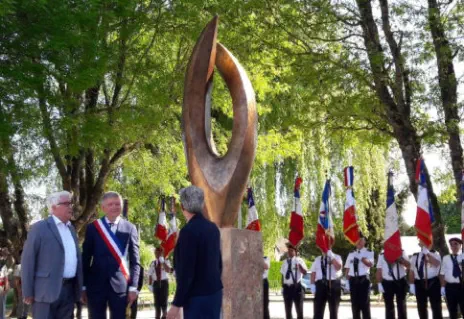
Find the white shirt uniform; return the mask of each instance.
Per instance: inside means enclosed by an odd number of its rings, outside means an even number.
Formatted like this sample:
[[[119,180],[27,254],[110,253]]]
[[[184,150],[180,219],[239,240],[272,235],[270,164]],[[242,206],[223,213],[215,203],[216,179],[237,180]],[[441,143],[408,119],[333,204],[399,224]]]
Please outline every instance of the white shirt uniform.
[[[422,252],[418,253],[416,253],[412,256],[411,261],[411,268],[414,272],[414,276],[416,280],[420,280],[421,279],[418,272],[418,268],[420,268],[420,264],[423,256]],[[430,279],[435,277],[438,276],[440,268],[440,264],[438,267],[433,266],[429,261],[427,264],[427,279]],[[441,258],[439,254],[435,251],[430,251],[430,254],[434,256],[439,262]],[[425,262],[424,264],[424,280],[425,278]]]
[[[21,264],[16,264],[14,267],[13,276],[16,277],[21,277]]]
[[[318,256],[312,264],[310,271],[313,273],[316,273],[315,281],[324,279],[323,276],[323,266],[326,270],[326,280],[334,280],[338,279],[342,277],[342,273],[343,265],[341,256],[334,254],[334,259],[338,261],[342,266],[337,272],[333,263],[330,266],[327,262],[329,258],[325,256]]]
[[[443,258],[441,266],[440,275],[444,275],[444,280],[448,283],[460,283],[460,277],[455,278],[453,275],[454,264],[451,258],[451,255],[447,255],[443,257]],[[461,270],[462,272],[462,254],[458,254],[460,255],[457,255],[457,263],[458,263]]]
[[[374,262],[374,253],[366,248],[362,248],[364,249],[352,251],[348,256],[346,261],[345,268],[349,268],[349,272],[348,275],[352,277],[355,277],[356,275],[354,271],[355,260],[357,257],[358,261],[358,272],[357,276],[368,276],[370,271],[370,267],[366,266],[361,260],[362,258],[366,258],[368,260],[373,264]]]
[[[294,283],[298,283],[300,282],[303,275],[300,270],[297,266],[297,263],[301,265],[303,269],[307,271],[307,267],[304,261],[299,257],[293,257],[291,260],[291,272],[293,273],[293,277],[291,273],[289,277],[287,280],[286,276],[288,268],[289,259],[285,259],[282,264],[281,269],[280,271],[283,276],[283,281],[284,285],[293,285]]]
[[[382,270],[382,275],[383,279],[389,281],[398,280],[404,278],[406,275],[406,268],[405,266],[398,263],[391,264],[390,267],[384,256],[383,252],[379,256],[376,268]],[[403,250],[402,257],[404,260],[409,261],[407,254]]]
[[[65,224],[58,218],[56,216],[52,215],[59,232],[64,248],[65,258],[64,265],[63,278],[73,278],[76,276],[77,266],[77,254],[75,242],[73,237],[69,228],[71,222],[68,222]]]
[[[148,276],[149,276],[152,278],[153,282],[157,280],[158,280],[156,272],[156,266],[158,265],[159,261],[158,259],[154,259],[151,264],[148,272]],[[167,280],[168,278],[168,274],[165,270],[164,268],[164,264],[161,264],[161,280]],[[170,268],[171,268],[171,264],[170,264],[169,260],[165,260],[165,264]]]
[[[269,270],[270,266],[270,261],[269,257],[265,256],[264,259],[264,261],[268,267],[268,269],[265,269],[263,273],[263,279],[267,279],[268,277]]]

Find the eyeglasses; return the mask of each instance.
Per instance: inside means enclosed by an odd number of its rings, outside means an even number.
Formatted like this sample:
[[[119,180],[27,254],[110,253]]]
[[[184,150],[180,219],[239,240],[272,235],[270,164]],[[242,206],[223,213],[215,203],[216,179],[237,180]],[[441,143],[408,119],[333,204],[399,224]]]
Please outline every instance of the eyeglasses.
[[[63,203],[59,203],[55,206],[67,206],[72,208],[73,206],[74,208],[74,204],[70,202],[65,202]]]

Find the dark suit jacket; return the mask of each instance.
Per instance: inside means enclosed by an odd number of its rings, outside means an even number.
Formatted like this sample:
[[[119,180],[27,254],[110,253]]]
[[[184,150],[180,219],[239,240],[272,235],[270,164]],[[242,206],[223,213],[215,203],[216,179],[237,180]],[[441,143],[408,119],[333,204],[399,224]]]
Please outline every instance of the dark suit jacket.
[[[29,231],[27,239],[23,249],[21,264],[21,278],[23,297],[33,297],[36,302],[52,303],[57,300],[61,292],[64,266],[65,255],[63,243],[53,217],[50,217],[34,224]],[[83,279],[82,270],[82,262],[80,250],[77,237],[73,225],[69,226],[76,247],[77,259],[76,281],[75,290],[75,301],[79,300],[81,296]]]
[[[190,220],[181,230],[179,236],[174,253],[174,266],[177,285],[175,297],[172,303],[176,306],[181,307],[191,298],[197,296],[207,296],[215,293],[223,288],[221,279],[222,271],[222,260],[220,248],[220,233],[218,227],[213,223],[208,220],[201,214],[196,214]]]
[[[129,286],[137,288],[140,270],[138,234],[136,227],[125,219],[121,218],[117,227],[116,236],[121,242],[126,251],[130,276],[129,282],[126,281],[116,261],[98,232],[93,223],[88,225],[86,231],[82,257],[83,261],[84,285],[89,292],[96,292],[104,290],[110,285],[116,293],[122,293],[127,292]]]

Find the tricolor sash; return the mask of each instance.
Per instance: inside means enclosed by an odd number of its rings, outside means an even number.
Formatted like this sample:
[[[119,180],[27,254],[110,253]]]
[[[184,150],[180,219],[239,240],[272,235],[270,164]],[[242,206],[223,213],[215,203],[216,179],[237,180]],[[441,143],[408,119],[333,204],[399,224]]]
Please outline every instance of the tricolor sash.
[[[126,281],[129,281],[130,276],[127,264],[125,257],[125,250],[121,242],[111,230],[104,216],[103,218],[95,220],[93,223],[104,242],[111,253],[115,259]]]

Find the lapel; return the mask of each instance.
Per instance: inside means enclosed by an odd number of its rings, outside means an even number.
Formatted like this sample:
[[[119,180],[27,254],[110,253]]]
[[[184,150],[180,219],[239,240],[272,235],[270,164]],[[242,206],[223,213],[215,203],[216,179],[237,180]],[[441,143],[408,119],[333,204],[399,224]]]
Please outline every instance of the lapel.
[[[55,223],[54,219],[51,215],[47,220],[48,225],[51,231],[60,245],[63,250],[64,250],[64,246],[62,242],[62,240],[57,227]]]

